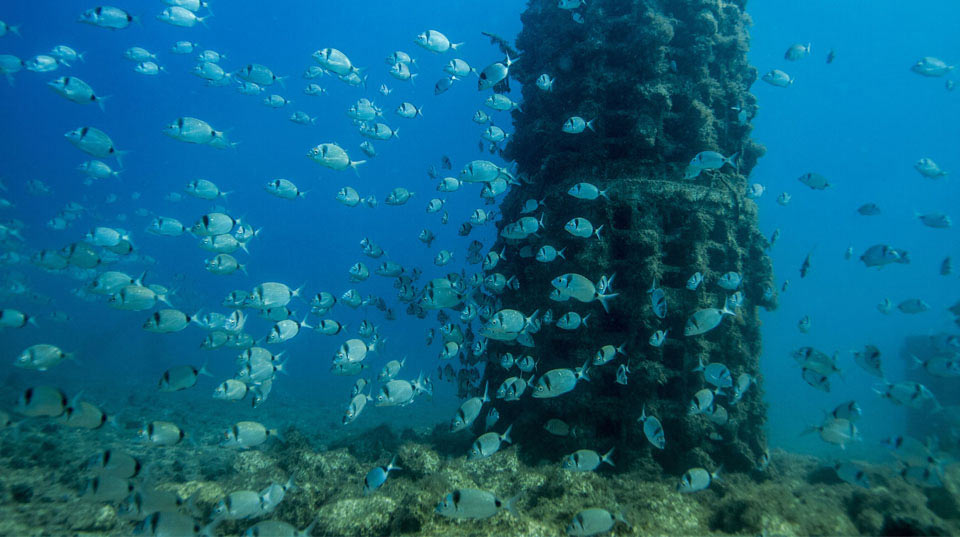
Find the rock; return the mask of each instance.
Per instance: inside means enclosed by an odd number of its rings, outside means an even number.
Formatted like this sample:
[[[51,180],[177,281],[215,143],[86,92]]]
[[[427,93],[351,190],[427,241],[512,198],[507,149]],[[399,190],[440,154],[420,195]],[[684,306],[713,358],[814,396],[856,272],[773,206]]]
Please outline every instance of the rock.
[[[378,537],[388,534],[392,517],[397,509],[397,503],[393,500],[382,495],[373,495],[368,497],[343,499],[321,506],[317,514],[317,524],[314,531],[314,535],[348,535],[356,537]]]
[[[277,464],[273,458],[262,452],[257,450],[247,450],[238,452],[233,464],[233,468],[237,473],[244,474],[253,474],[269,468]]]

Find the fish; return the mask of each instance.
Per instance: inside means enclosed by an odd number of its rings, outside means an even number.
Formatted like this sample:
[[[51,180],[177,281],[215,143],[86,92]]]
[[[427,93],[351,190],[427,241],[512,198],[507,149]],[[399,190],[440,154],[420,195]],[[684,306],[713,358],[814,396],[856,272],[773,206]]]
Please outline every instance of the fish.
[[[698,366],[692,370],[695,372],[703,372],[704,381],[716,387],[715,394],[719,395],[723,394],[722,389],[733,387],[733,381],[731,373],[727,367],[721,363],[715,363],[705,364],[702,356],[698,358]]]
[[[636,420],[642,424],[644,434],[649,443],[656,448],[662,450],[665,448],[666,441],[664,432],[661,423],[657,417],[652,415],[648,416],[645,412],[645,404],[642,408],[642,416]]]
[[[282,436],[277,429],[269,429],[257,422],[251,421],[239,421],[222,434],[222,440],[219,445],[222,447],[246,449],[259,446],[263,444],[270,438],[276,438],[282,442],[284,441]]]
[[[582,449],[566,456],[562,459],[561,468],[575,472],[589,472],[594,471],[603,463],[609,464],[611,467],[615,466],[612,457],[615,448],[612,448],[602,456],[595,451],[587,449]]]
[[[34,316],[26,314],[18,310],[10,308],[3,309],[0,309],[0,328],[21,328],[29,324],[38,327],[36,319]]]
[[[909,264],[910,260],[908,253],[904,250],[896,249],[884,244],[877,244],[870,247],[860,256],[860,260],[864,263],[866,267],[881,267],[892,263]]]
[[[811,43],[801,44],[797,43],[790,46],[784,54],[784,58],[789,61],[797,61],[807,57],[811,54]]]
[[[198,369],[191,365],[183,365],[173,367],[164,372],[159,381],[159,391],[164,392],[171,392],[184,390],[194,386],[200,375],[212,376],[206,368],[205,364]]]
[[[549,433],[556,436],[577,438],[576,427],[572,428],[565,422],[554,417],[546,422],[543,428]]]
[[[20,35],[20,25],[11,25],[3,21],[0,21],[0,37],[6,36],[8,34],[12,34],[19,37]]]
[[[800,332],[805,334],[808,333],[811,327],[811,320],[809,316],[810,315],[806,315],[798,321],[798,329]]]
[[[585,537],[595,535],[609,531],[619,522],[624,524],[629,528],[633,527],[624,519],[622,514],[618,511],[614,515],[605,509],[597,508],[590,508],[578,512],[566,529],[567,535],[578,537]],[[561,0],[562,5],[565,0]]]
[[[631,372],[629,368],[626,364],[621,364],[618,368],[616,375],[616,382],[622,385],[628,385],[628,374]]]
[[[596,118],[589,121],[584,120],[582,117],[576,116],[572,116],[566,120],[562,126],[561,130],[566,133],[571,134],[578,134],[583,132],[587,129],[596,132],[594,125]]]
[[[828,443],[839,445],[841,449],[845,449],[846,444],[860,439],[857,427],[850,421],[846,419],[840,419],[828,418],[821,426],[809,426],[800,434],[808,434],[814,432],[818,432],[822,440]]]
[[[483,91],[492,88],[501,82],[507,79],[509,75],[509,68],[514,62],[507,53],[504,62],[496,62],[485,67],[479,74],[478,87],[478,91]]]
[[[114,30],[126,28],[133,22],[138,22],[138,18],[119,8],[110,6],[100,6],[87,10],[81,13],[78,22],[91,25]]]
[[[817,173],[809,172],[799,177],[799,181],[814,190],[824,190],[832,186],[825,177]]]
[[[466,488],[455,490],[446,495],[437,505],[435,509],[436,513],[447,518],[462,519],[485,519],[496,515],[499,510],[505,508],[515,516],[514,505],[516,497],[505,502],[496,497],[493,493],[483,490]]]
[[[365,495],[369,494],[379,489],[386,482],[390,471],[402,470],[402,468],[395,465],[397,456],[395,455],[386,466],[378,466],[372,469],[365,475],[363,485],[363,491]]]
[[[884,382],[876,384],[873,388],[874,392],[882,398],[888,399],[895,404],[916,409],[924,408],[928,403],[932,404],[935,410],[942,408],[934,394],[924,385],[916,382],[908,381],[903,381],[895,383]]]
[[[28,347],[18,355],[14,362],[16,367],[41,371],[45,371],[57,365],[63,361],[72,359],[76,359],[75,354],[65,352],[55,345],[47,344],[35,344]]]
[[[879,206],[874,203],[867,203],[862,205],[857,209],[857,213],[864,216],[875,216],[881,214],[881,210]]]
[[[773,86],[785,88],[793,84],[795,80],[790,75],[783,71],[778,69],[774,69],[764,74],[761,78],[761,80]]]
[[[830,412],[827,414],[834,419],[845,419],[851,421],[857,421],[862,415],[862,411],[856,401],[851,400],[837,406]]]
[[[915,314],[922,313],[929,310],[931,306],[921,299],[915,298],[902,301],[896,307],[902,312],[908,314]]]
[[[110,156],[115,157],[119,164],[125,151],[120,151],[115,147],[113,142],[105,132],[93,127],[85,126],[73,130],[64,135],[70,143],[82,151],[96,157],[104,158]]]
[[[245,383],[235,379],[227,379],[216,388],[213,394],[213,398],[218,400],[237,401],[244,399],[249,390],[248,385]]]
[[[549,74],[543,73],[537,78],[536,83],[537,87],[542,90],[548,92],[552,91],[555,78],[551,78]]]
[[[335,143],[323,143],[316,146],[309,151],[307,155],[310,159],[326,167],[337,171],[341,171],[350,168],[358,173],[358,167],[367,161],[352,161],[345,150]]]
[[[583,200],[594,200],[602,197],[609,200],[607,193],[609,189],[605,190],[601,190],[591,183],[582,182],[576,184],[567,191],[568,194],[575,198]]]
[[[710,472],[706,469],[697,467],[698,468],[692,468],[683,474],[677,486],[678,493],[692,493],[704,490],[709,487],[712,482],[719,480],[720,467],[715,472]]]
[[[932,179],[936,179],[948,175],[948,173],[940,168],[935,161],[926,157],[920,159],[914,164],[914,168],[924,177]]]
[[[655,278],[647,292],[650,295],[653,311],[656,317],[663,319],[666,317],[667,311],[667,304],[665,292],[660,288],[657,285],[656,279]]]
[[[143,441],[151,443],[158,446],[171,446],[179,444],[186,436],[184,432],[176,424],[165,421],[153,421],[141,428],[138,432],[138,437]]]
[[[722,154],[715,151],[703,151],[694,156],[690,162],[690,166],[694,167],[700,170],[706,169],[709,170],[720,170],[726,165],[730,165],[739,170],[738,160],[739,152],[734,153],[729,157],[724,157]]]
[[[588,372],[589,360],[583,366],[575,370],[563,368],[549,370],[538,378],[533,388],[532,396],[535,398],[550,398],[559,396],[572,391],[581,379],[589,381]]]
[[[615,359],[617,355],[622,355],[626,356],[625,349],[626,344],[625,343],[617,347],[613,345],[606,345],[602,347],[597,352],[593,358],[592,363],[593,365],[598,366],[608,363]]]
[[[703,275],[698,271],[693,274],[687,281],[686,286],[687,289],[695,291],[703,281]]]
[[[97,96],[91,86],[84,81],[76,77],[65,76],[56,79],[46,84],[55,92],[68,100],[79,104],[92,103],[97,103],[102,110],[104,109],[103,102],[107,97]]]
[[[504,442],[510,443],[512,441],[509,435],[513,425],[510,425],[503,434],[492,432],[488,432],[481,435],[475,440],[470,449],[467,456],[467,460],[475,460],[489,457],[498,451]]]
[[[714,392],[706,387],[696,392],[693,397],[689,406],[688,415],[692,416],[700,414],[710,414],[714,401]]]
[[[651,346],[656,347],[661,347],[667,338],[668,330],[656,330],[650,337],[648,341]]]
[[[941,77],[954,70],[955,66],[949,65],[939,58],[927,56],[920,59],[911,67],[911,71],[922,76],[929,77]]]
[[[854,351],[854,359],[855,363],[868,373],[879,378],[884,379],[885,375],[883,371],[880,358],[881,352],[876,346],[867,344],[862,351]]]
[[[341,421],[342,425],[348,425],[357,419],[365,407],[367,402],[373,400],[369,394],[358,393],[352,397],[345,411]],[[336,367],[344,364],[338,364],[333,367]],[[362,366],[366,364],[357,364]],[[358,370],[356,374],[360,374]]]
[[[753,199],[758,199],[763,196],[765,190],[764,186],[758,183],[752,183],[748,188],[746,194],[748,198]]]
[[[450,50],[457,50],[464,43],[451,43],[445,35],[435,30],[428,30],[418,34],[413,41],[420,46],[433,53],[438,54],[444,53]]]
[[[922,224],[928,227],[936,229],[946,229],[952,227],[952,220],[948,215],[941,213],[932,213],[924,214],[916,213],[916,217],[920,220]]]
[[[439,95],[449,90],[455,82],[461,79],[455,76],[449,76],[447,77],[443,77],[437,80],[434,87],[434,94]]]
[[[206,26],[206,21],[213,15],[208,15],[205,17],[198,17],[194,12],[179,5],[174,5],[163,10],[156,18],[162,22],[175,26],[188,28],[193,27],[198,23]]]
[[[720,324],[724,315],[729,315],[733,316],[736,314],[725,307],[721,308],[707,308],[699,310],[689,317],[684,328],[684,335],[688,337],[703,334],[712,330]]]
[[[592,224],[586,219],[581,217],[577,217],[570,220],[565,224],[564,229],[566,231],[572,236],[580,238],[588,238],[595,235],[598,240],[602,240],[600,233],[604,226],[605,225],[601,225],[595,229]]]
[[[222,519],[216,518],[205,526],[201,526],[190,516],[182,514],[176,511],[158,511],[151,514],[139,522],[133,529],[133,533],[137,535],[149,535],[157,537],[195,537],[212,535]]]
[[[467,428],[479,417],[483,403],[491,402],[488,396],[488,384],[485,383],[483,397],[474,397],[467,400],[462,403],[450,424],[450,433],[458,432]]]
[[[811,266],[811,262],[812,252],[809,252],[805,258],[799,270],[801,279],[807,275],[809,271]]]

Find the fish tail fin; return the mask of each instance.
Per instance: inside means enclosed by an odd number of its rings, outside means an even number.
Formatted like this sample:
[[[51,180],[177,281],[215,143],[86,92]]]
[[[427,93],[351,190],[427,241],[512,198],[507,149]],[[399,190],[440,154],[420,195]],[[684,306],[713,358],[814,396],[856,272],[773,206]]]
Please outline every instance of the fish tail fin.
[[[114,150],[114,156],[122,169],[123,165],[122,158],[130,152],[129,150]]]
[[[582,318],[581,322],[583,327],[588,327],[588,320],[592,314],[588,314]]]
[[[692,372],[696,372],[705,370],[705,366],[702,355],[698,358],[698,366],[693,369]]]
[[[394,138],[398,138],[399,140],[399,128],[395,128],[397,129],[393,129],[391,137]]]
[[[14,26],[7,26],[7,29],[12,33],[18,37],[21,37],[20,30],[19,32],[20,26],[21,25],[18,25]]]
[[[204,363],[201,367],[197,372],[197,376],[198,375],[214,376],[207,370],[207,366],[208,362],[204,362]]]
[[[802,436],[818,431],[820,428],[816,426],[810,425],[808,425],[801,431],[799,435]]]
[[[714,481],[722,482],[723,481],[720,475],[723,469],[723,465],[721,464],[715,471],[711,473],[711,480]]]
[[[603,229],[604,225],[602,224],[595,230],[594,234],[596,235],[597,239],[601,241],[603,240],[600,234],[601,230]]]
[[[25,315],[26,322],[34,326],[35,327],[39,327],[38,323],[35,316],[29,315]]]
[[[740,151],[736,152],[728,158],[727,157],[726,162],[734,166],[738,174],[739,172],[739,164],[738,162],[739,152]]]
[[[609,306],[607,301],[618,296],[618,293],[611,293],[609,294],[598,294],[597,298],[606,312],[609,313]],[[584,319],[584,324],[586,324],[585,321]]]
[[[423,113],[422,112],[423,106],[420,107],[415,107],[416,111],[415,114],[415,118],[416,116],[423,117]]]
[[[580,370],[576,376],[578,380],[583,379],[587,381],[591,380],[588,374],[588,372],[590,361],[589,357],[584,363]]]
[[[566,247],[565,247],[558,251],[557,250],[557,255],[565,260],[566,259],[564,253]]]
[[[98,96],[94,95],[92,98],[93,101],[96,102],[102,112],[105,112],[104,102],[112,97],[111,95],[103,96]]]
[[[457,43],[452,43],[450,44],[450,48],[453,50],[458,50],[459,48],[460,47],[464,45],[464,42],[461,42]],[[508,67],[509,65],[509,58],[508,60]]]
[[[602,456],[601,461],[606,463],[613,467],[615,467],[615,465],[612,459],[612,456],[615,450],[616,449],[612,447],[607,453]]]
[[[590,129],[592,132],[596,132],[595,127],[594,129],[594,124],[597,118],[594,118],[586,123],[586,127]]]
[[[513,424],[512,423],[500,437],[501,442],[505,442],[512,443],[512,440],[509,435],[512,429]]]
[[[240,270],[244,275],[248,275],[247,268],[246,270],[246,265],[238,263],[238,270]]]
[[[286,443],[286,441],[285,436],[279,431],[280,430],[275,428],[273,429],[269,429],[267,433],[271,436],[276,437],[276,439],[282,443]]]
[[[359,178],[359,174],[358,167],[361,165],[367,163],[365,162],[367,161],[364,160],[360,161],[350,161],[349,165],[357,175]]]
[[[515,508],[517,501],[523,493],[521,492],[508,500],[505,505],[508,512],[509,512],[515,517],[520,518]]]
[[[391,460],[386,467],[387,472],[395,470],[402,470],[404,469],[396,465],[397,457],[399,456],[395,455],[394,455]]]

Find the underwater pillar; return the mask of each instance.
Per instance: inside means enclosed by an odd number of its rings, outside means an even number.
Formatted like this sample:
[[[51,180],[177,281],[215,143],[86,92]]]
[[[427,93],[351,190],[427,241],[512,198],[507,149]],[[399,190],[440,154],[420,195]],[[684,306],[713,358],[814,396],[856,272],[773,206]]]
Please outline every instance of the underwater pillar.
[[[745,196],[749,172],[766,149],[751,140],[749,120],[757,111],[756,99],[748,91],[758,72],[747,63],[749,17],[743,12],[745,1],[693,0],[594,0],[574,11],[584,18],[580,24],[554,0],[531,0],[522,17],[523,27],[516,44],[521,53],[510,73],[523,84],[523,111],[514,111],[515,132],[504,156],[516,162],[521,181],[503,200],[501,228],[519,219],[526,199],[544,200],[545,230],[522,242],[499,239],[494,251],[506,246],[506,258],[495,271],[518,277],[521,289],[502,294],[503,307],[529,313],[551,310],[555,319],[571,310],[590,317],[588,327],[569,332],[546,324],[534,337],[535,349],[491,341],[485,377],[493,391],[517,370],[506,371],[498,364],[501,353],[530,354],[539,360],[536,376],[555,368],[575,368],[592,358],[603,345],[625,345],[627,355],[590,370],[590,382],[581,381],[572,392],[550,399],[494,400],[504,427],[510,423],[522,457],[529,463],[556,461],[577,449],[616,450],[617,470],[637,469],[678,474],[693,466],[748,471],[765,450],[765,407],[759,370],[761,350],[758,307],[775,308],[776,296],[764,298],[765,290],[774,286],[766,239],[758,232],[756,204]],[[730,418],[721,426],[702,415],[687,415],[692,396],[707,385],[701,373],[693,372],[699,358],[727,365],[735,378],[745,372],[757,378],[738,404],[730,405],[730,395],[716,397]],[[686,319],[698,309],[722,306],[729,292],[716,285],[721,275],[732,270],[743,275],[743,307],[712,331],[697,337],[684,337]],[[616,273],[609,314],[597,303],[551,302],[551,279],[568,272],[583,274],[593,282]],[[685,167],[698,152],[739,153],[739,170],[731,166],[684,180]],[[639,419],[643,407],[662,421],[666,436],[666,450],[654,449],[645,439]],[[564,230],[565,222],[579,216],[602,228],[601,238],[575,238]],[[579,200],[566,192],[581,181],[608,191],[609,199]],[[665,290],[669,309],[663,320],[654,315],[648,290],[654,280]],[[559,418],[581,431],[576,438],[551,436],[542,426],[549,418]],[[544,243],[565,249],[566,258],[543,264],[531,257]],[[596,132],[566,133],[560,129],[571,115],[594,121]],[[535,80],[545,72],[556,80],[551,91],[539,89]],[[687,278],[699,271],[705,280],[696,291],[686,289]],[[651,334],[667,329],[667,341],[659,348],[649,345]],[[630,370],[627,386],[616,382],[617,368],[625,362]]]

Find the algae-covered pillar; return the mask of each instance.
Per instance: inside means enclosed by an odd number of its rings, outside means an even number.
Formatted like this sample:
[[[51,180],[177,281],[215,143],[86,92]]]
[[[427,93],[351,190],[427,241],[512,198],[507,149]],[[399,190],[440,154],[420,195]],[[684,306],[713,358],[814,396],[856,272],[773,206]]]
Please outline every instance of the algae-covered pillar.
[[[744,12],[744,0],[592,0],[573,12],[558,8],[557,0],[532,0],[522,17],[523,29],[516,42],[521,55],[510,71],[523,85],[523,110],[514,112],[515,133],[504,155],[517,163],[522,182],[503,200],[501,228],[519,219],[526,199],[545,200],[545,229],[524,242],[498,240],[508,253],[496,272],[519,277],[520,290],[503,294],[503,307],[525,312],[552,310],[555,320],[568,311],[591,315],[587,328],[569,332],[546,324],[534,337],[534,350],[493,342],[485,375],[493,390],[517,370],[504,371],[497,358],[504,352],[531,354],[540,360],[536,374],[555,368],[573,368],[592,358],[603,345],[625,345],[626,355],[590,371],[590,383],[582,382],[571,392],[551,400],[525,397],[518,402],[495,401],[503,423],[514,423],[513,436],[527,462],[558,461],[561,455],[584,447],[603,452],[616,446],[617,468],[644,468],[678,474],[693,466],[750,470],[765,450],[763,384],[752,385],[738,404],[730,404],[730,390],[715,399],[730,415],[722,426],[703,415],[688,416],[691,398],[706,385],[701,373],[693,372],[699,359],[726,364],[736,379],[742,372],[759,377],[760,343],[758,307],[775,307],[771,263],[765,252],[767,242],[757,229],[757,207],[746,195],[748,175],[765,148],[748,138],[757,101],[748,91],[758,72],[747,63],[749,17]],[[570,271],[594,280],[616,273],[609,314],[597,303],[551,302],[551,279]],[[701,336],[684,337],[685,321],[698,309],[722,306],[729,292],[717,286],[720,275],[733,271],[742,274],[743,304],[735,317],[726,316],[717,328]],[[738,164],[684,180],[684,170],[696,153],[709,150],[728,156],[739,152]],[[643,406],[662,421],[667,440],[665,451],[650,447],[638,422]],[[572,237],[563,226],[574,217],[587,218],[595,227],[603,224],[602,239]],[[609,199],[579,200],[566,193],[575,183],[589,182],[608,192]],[[542,427],[549,418],[558,418],[583,431],[575,438],[550,436]],[[669,310],[663,320],[654,315],[648,290],[654,280],[665,292]],[[529,256],[545,243],[564,250],[565,259],[543,264]],[[596,132],[566,133],[561,128],[571,115],[594,121]],[[544,72],[556,79],[551,91],[540,89],[535,82]],[[664,345],[654,348],[648,340],[656,330],[669,331]],[[689,277],[700,271],[705,280],[695,292],[685,287]],[[630,369],[627,386],[616,382],[617,368],[625,362]]]

